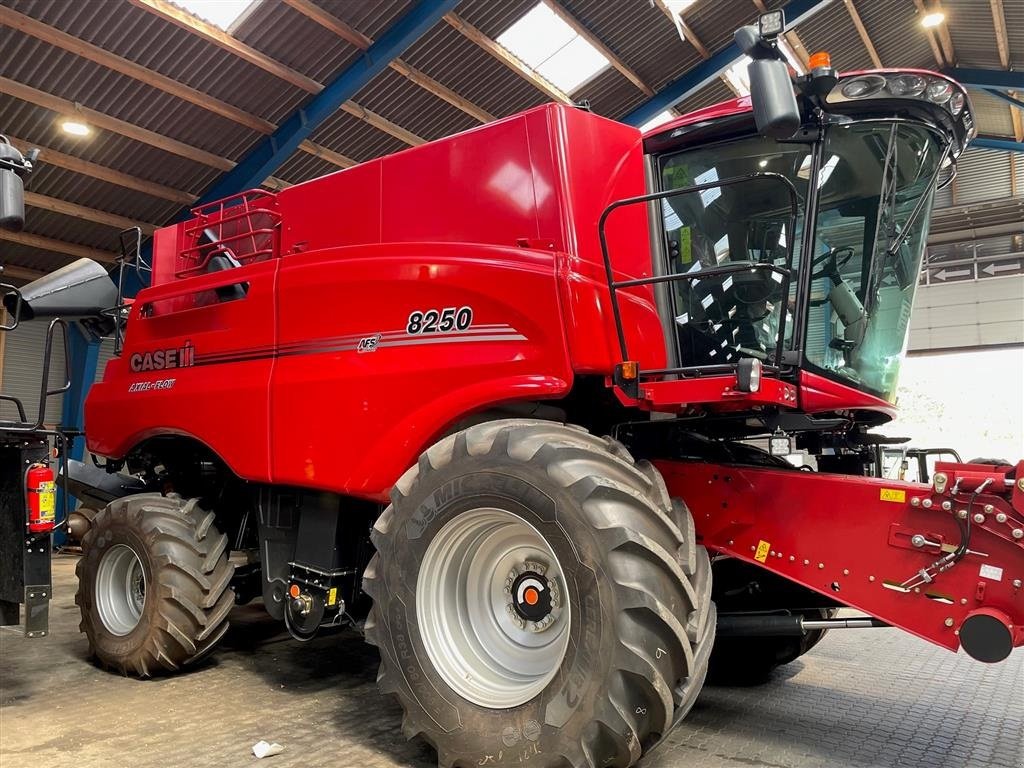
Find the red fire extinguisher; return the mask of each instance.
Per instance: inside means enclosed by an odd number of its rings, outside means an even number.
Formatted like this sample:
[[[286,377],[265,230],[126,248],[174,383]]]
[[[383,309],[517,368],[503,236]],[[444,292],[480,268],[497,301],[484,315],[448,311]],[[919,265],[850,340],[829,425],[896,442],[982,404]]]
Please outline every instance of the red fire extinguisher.
[[[26,472],[26,486],[28,501],[28,531],[35,533],[41,533],[53,531],[55,520],[55,507],[56,485],[53,471],[45,464],[37,463],[31,465]]]

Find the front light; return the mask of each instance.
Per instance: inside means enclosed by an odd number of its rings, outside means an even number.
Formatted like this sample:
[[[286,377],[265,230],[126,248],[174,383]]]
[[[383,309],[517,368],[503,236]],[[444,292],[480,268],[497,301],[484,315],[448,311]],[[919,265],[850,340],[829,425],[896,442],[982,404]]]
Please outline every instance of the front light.
[[[958,117],[963,109],[965,101],[965,97],[963,93],[959,91],[955,91],[952,95],[949,102],[949,107],[954,117]]]
[[[855,99],[868,97],[874,95],[884,87],[886,83],[885,79],[878,75],[869,75],[857,78],[843,85],[841,91],[842,95],[849,99]]]
[[[755,393],[759,391],[762,377],[762,364],[760,360],[755,358],[743,358],[738,361],[737,368],[737,390],[742,392]]]
[[[927,85],[926,95],[929,100],[937,104],[943,104],[950,100],[954,91],[953,85],[949,81],[934,79]]]
[[[913,97],[921,95],[924,91],[927,85],[925,79],[921,76],[910,74],[905,74],[892,77],[888,81],[888,89],[893,96],[904,97]]]

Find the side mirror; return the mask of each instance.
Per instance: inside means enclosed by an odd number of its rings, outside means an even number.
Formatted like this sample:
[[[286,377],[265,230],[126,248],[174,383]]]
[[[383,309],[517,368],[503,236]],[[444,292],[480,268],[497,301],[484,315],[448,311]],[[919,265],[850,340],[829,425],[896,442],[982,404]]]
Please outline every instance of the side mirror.
[[[24,207],[24,186],[22,177],[31,172],[33,163],[39,152],[35,150],[26,158],[10,143],[6,136],[0,135],[0,229],[18,232],[23,228],[25,216]]]
[[[752,103],[756,125],[759,133],[769,138],[784,139],[793,136],[800,127],[801,118],[786,62],[778,60],[756,59],[751,61],[748,68]]]
[[[770,138],[782,139],[791,137],[800,127],[801,117],[788,67],[775,42],[785,25],[780,10],[763,16],[759,26],[745,26],[736,31],[734,38],[738,46],[751,60],[748,69],[752,103],[756,125],[760,134]]]
[[[22,180],[14,171],[4,167],[0,167],[0,229],[17,232],[22,230],[25,221],[24,198],[24,189]]]

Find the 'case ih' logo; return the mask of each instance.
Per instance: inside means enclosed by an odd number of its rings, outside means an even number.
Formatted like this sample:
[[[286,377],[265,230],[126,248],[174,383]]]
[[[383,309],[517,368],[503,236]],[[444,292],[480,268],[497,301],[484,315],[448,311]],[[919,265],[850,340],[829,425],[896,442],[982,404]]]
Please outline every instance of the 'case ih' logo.
[[[134,372],[142,372],[194,366],[195,356],[195,350],[193,345],[190,341],[180,348],[172,348],[132,354],[129,360],[130,369]]]

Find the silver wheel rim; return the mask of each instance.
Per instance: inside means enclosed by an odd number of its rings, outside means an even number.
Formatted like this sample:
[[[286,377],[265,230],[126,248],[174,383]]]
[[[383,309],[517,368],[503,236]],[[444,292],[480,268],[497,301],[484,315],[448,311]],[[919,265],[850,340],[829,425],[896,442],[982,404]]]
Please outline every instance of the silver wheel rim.
[[[96,579],[96,606],[99,617],[107,631],[116,636],[126,636],[139,624],[145,602],[146,580],[142,563],[135,551],[126,545],[118,544],[104,553],[100,562]]]
[[[464,513],[445,524],[428,547],[416,581],[417,619],[427,653],[436,671],[455,692],[472,703],[491,709],[508,709],[528,702],[543,690],[555,676],[565,656],[569,639],[570,609],[561,568],[547,541],[533,526],[512,513],[494,508],[479,508]],[[521,592],[524,584],[536,584],[539,575],[550,609],[541,621],[526,620],[513,605],[513,585]]]

